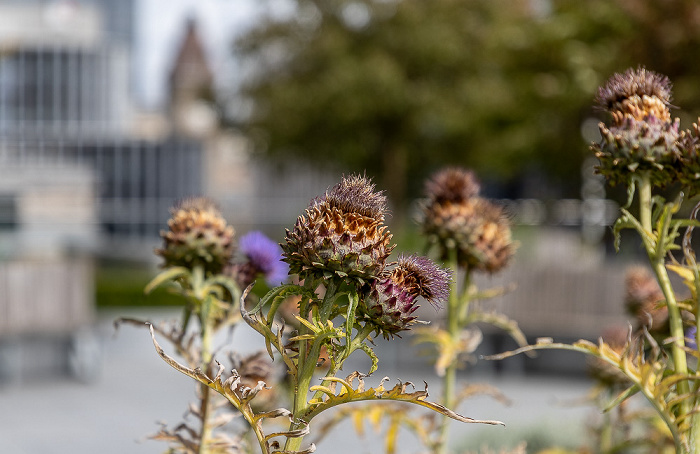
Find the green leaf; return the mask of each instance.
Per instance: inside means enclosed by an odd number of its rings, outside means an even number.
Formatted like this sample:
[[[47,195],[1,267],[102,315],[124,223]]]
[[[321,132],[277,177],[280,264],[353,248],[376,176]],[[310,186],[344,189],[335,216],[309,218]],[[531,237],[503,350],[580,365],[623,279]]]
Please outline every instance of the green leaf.
[[[636,394],[640,391],[640,387],[636,384],[632,385],[623,391],[601,411],[605,413],[616,407],[626,400],[630,397]]]
[[[161,272],[157,275],[145,286],[144,291],[145,294],[148,294],[156,288],[168,282],[172,282],[181,277],[191,277],[190,272],[187,268],[183,267],[173,267],[165,270]]]

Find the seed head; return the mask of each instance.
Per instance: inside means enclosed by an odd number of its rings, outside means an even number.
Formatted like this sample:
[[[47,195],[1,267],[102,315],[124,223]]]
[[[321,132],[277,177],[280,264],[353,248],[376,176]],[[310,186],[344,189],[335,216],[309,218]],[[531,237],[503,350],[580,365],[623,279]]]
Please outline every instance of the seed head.
[[[614,74],[604,86],[600,87],[596,100],[599,107],[611,113],[612,121],[610,125],[600,124],[602,140],[599,144],[593,144],[592,149],[600,161],[597,171],[605,176],[612,183],[628,183],[635,173],[643,173],[649,176],[653,184],[661,187],[673,181],[681,152],[679,144],[679,119],[672,121],[669,108],[671,97],[671,83],[667,77],[641,67],[635,70],[629,69],[623,74]]]
[[[474,173],[471,171],[456,167],[450,167],[436,173],[432,178],[427,181],[425,188],[426,195],[432,203],[444,203],[448,202],[457,203],[462,203],[474,197],[478,196],[480,189],[480,185]]]
[[[629,268],[626,273],[625,280],[625,306],[628,313],[636,318],[636,328],[640,329],[645,326],[653,334],[664,332],[668,326],[668,311],[666,306],[659,306],[659,303],[665,299],[657,281],[650,271],[646,268],[641,266],[635,266]]]
[[[441,260],[449,260],[451,249],[456,249],[458,264],[469,268],[493,273],[505,267],[513,256],[516,247],[511,237],[510,223],[502,208],[483,198],[477,196],[478,185],[471,172],[455,169],[450,169],[438,173],[426,187],[432,190],[428,194],[428,200],[422,208],[422,228],[431,243],[439,247]],[[457,191],[434,190],[447,187],[461,189]],[[461,183],[446,183],[457,181]]]
[[[206,198],[197,197],[185,199],[175,205],[171,211],[171,217],[168,222],[169,231],[161,231],[161,236],[164,240],[164,245],[162,249],[156,249],[156,253],[165,259],[164,267],[181,266],[192,269],[196,266],[202,266],[206,273],[215,274],[220,273],[231,258],[234,248],[234,228],[228,225],[218,209],[212,201]]]
[[[290,266],[290,272],[299,275],[302,280],[307,277],[318,278],[328,278],[335,276],[361,284],[364,280],[373,278],[380,274],[384,267],[385,262],[394,246],[390,244],[392,236],[383,224],[386,211],[386,197],[380,192],[374,192],[374,186],[370,180],[362,176],[351,176],[342,178],[340,183],[330,189],[321,197],[312,200],[304,215],[299,217],[292,231],[287,230],[286,241],[282,246],[284,259]]]
[[[599,107],[615,115],[629,115],[641,121],[646,116],[653,116],[664,121],[670,121],[669,107],[672,94],[672,85],[667,76],[647,70],[643,67],[639,67],[635,70],[630,68],[622,74],[616,73],[598,90],[596,101]]]
[[[678,142],[680,149],[680,159],[676,166],[676,178],[686,189],[690,197],[697,195],[700,191],[700,117],[697,123],[693,123],[692,128],[681,132]]]

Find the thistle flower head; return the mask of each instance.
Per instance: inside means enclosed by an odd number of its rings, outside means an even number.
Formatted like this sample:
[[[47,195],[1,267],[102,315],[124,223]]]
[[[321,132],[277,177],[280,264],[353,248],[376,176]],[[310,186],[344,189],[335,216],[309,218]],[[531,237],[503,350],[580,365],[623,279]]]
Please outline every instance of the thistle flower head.
[[[392,236],[383,224],[386,211],[386,197],[380,192],[375,192],[374,187],[370,180],[362,176],[349,176],[344,178],[321,197],[313,199],[303,215],[298,218],[293,231],[287,231],[286,242],[282,244],[284,259],[290,266],[290,272],[298,275],[302,278],[328,278],[334,276],[359,283],[375,277],[383,270],[385,262],[394,246],[390,244]]]
[[[681,153],[679,143],[679,119],[672,121],[669,108],[671,97],[671,83],[667,77],[640,67],[636,70],[630,69],[623,74],[614,74],[605,85],[600,88],[596,99],[598,106],[611,113],[613,122],[609,125],[600,124],[602,140],[599,144],[593,144],[592,149],[600,162],[597,171],[607,177],[611,183],[628,183],[635,173],[646,173],[654,185],[663,186],[673,181],[676,166]]]
[[[321,201],[325,201],[331,208],[335,208],[345,213],[355,213],[373,219],[383,221],[387,210],[387,200],[383,192],[375,192],[375,185],[370,180],[363,176],[357,175],[351,175],[342,179],[340,183],[337,184],[327,192]]]
[[[387,338],[407,329],[416,322],[417,317],[412,315],[419,306],[417,301],[420,296],[437,307],[449,297],[449,285],[451,277],[450,271],[440,268],[428,258],[414,255],[408,256],[401,255],[394,269],[385,273],[379,278],[371,283],[363,299],[361,309],[367,321],[372,324]]]
[[[691,197],[700,193],[700,117],[697,122],[692,124],[692,128],[682,131],[678,142],[681,150],[680,157],[680,161],[677,167],[676,178],[687,190]]]
[[[502,208],[483,198],[477,196],[477,185],[471,172],[448,169],[437,174],[426,187],[433,190],[428,193],[428,201],[422,208],[422,217],[421,222],[423,231],[428,237],[429,241],[439,247],[442,260],[449,260],[451,249],[456,249],[458,265],[493,273],[505,267],[515,253],[515,245],[511,238],[510,223]],[[435,188],[461,188],[457,191],[435,190]],[[461,183],[439,184],[448,181],[453,182],[457,180]]]
[[[651,272],[646,268],[642,266],[635,266],[629,268],[626,273],[625,280],[625,306],[629,314],[635,317],[637,322],[636,324],[638,329],[645,327],[653,334],[665,332],[668,322],[668,310],[666,306],[660,306],[657,304],[665,299],[657,281]]]
[[[643,66],[636,69],[629,68],[624,74],[615,73],[598,91],[596,101],[599,107],[612,113],[618,124],[626,114],[638,120],[642,120],[646,117],[653,116],[663,121],[670,121],[669,107],[672,95],[672,85],[667,76],[646,70]]]
[[[428,198],[434,203],[462,203],[478,195],[480,190],[480,185],[476,177],[472,171],[456,167],[449,167],[435,174],[432,178],[428,180],[425,186],[425,191]]]
[[[196,266],[202,266],[205,272],[215,274],[221,272],[226,264],[230,261],[234,248],[234,228],[228,225],[218,209],[212,201],[206,198],[186,198],[174,206],[171,211],[171,217],[168,222],[169,231],[161,231],[161,236],[164,240],[164,245],[162,249],[156,249],[155,253],[163,257],[165,267],[180,266],[192,269]]]
[[[260,231],[252,231],[241,237],[239,241],[239,251],[247,258],[244,263],[237,264],[232,267],[232,273],[236,281],[244,288],[254,281],[258,275],[262,275],[267,283],[271,286],[277,285],[286,279],[288,274],[288,265],[282,261],[282,251],[279,245],[273,241]]]

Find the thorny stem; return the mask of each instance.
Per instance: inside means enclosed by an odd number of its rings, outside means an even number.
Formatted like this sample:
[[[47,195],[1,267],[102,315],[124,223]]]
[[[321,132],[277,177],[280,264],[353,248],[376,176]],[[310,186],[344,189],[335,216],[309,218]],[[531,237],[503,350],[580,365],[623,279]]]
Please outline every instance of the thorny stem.
[[[674,340],[672,346],[672,355],[675,373],[684,375],[688,373],[686,354],[683,349],[684,343],[684,334],[682,318],[670,280],[664,262],[666,251],[656,248],[644,241],[647,253],[658,282],[666,300],[669,315],[670,333]],[[656,233],[657,242],[661,242],[665,232],[654,232],[652,222],[652,210],[651,183],[648,173],[643,173],[639,185],[640,222],[645,231],[649,233]],[[678,383],[678,395],[684,395],[690,392],[689,384],[685,379]],[[687,415],[690,410],[690,403],[686,400],[681,403],[681,415]]]
[[[450,291],[447,310],[447,332],[454,343],[459,335],[460,328],[460,319],[463,314],[465,319],[469,304],[468,293],[469,270],[465,268],[463,287],[462,285],[463,294],[459,290],[458,280],[459,280],[458,272],[457,249],[451,247],[450,252],[449,264],[454,273]],[[443,387],[443,405],[449,408],[454,407],[455,395],[457,365],[455,361],[447,366],[445,373]],[[450,421],[449,417],[443,416],[440,424],[439,437],[437,443],[437,454],[445,454],[448,452],[448,445]],[[459,307],[461,302],[464,307]]]

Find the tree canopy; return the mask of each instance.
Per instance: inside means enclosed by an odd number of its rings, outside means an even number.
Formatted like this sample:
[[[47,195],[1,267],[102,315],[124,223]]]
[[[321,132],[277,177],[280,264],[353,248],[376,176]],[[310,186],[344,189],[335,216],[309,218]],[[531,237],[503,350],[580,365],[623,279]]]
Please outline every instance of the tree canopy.
[[[295,0],[293,15],[266,18],[234,43],[237,56],[255,68],[240,88],[240,99],[250,101],[252,108],[247,117],[237,119],[249,132],[260,152],[277,159],[300,159],[321,165],[335,164],[345,171],[364,171],[377,178],[396,202],[421,192],[423,178],[439,167],[456,164],[470,167],[489,180],[514,181],[526,170],[543,174],[560,189],[561,195],[577,195],[581,161],[589,153],[581,132],[583,121],[596,115],[590,108],[597,87],[614,72],[642,64],[675,80],[684,106],[700,106],[699,91],[694,81],[700,65],[693,53],[699,43],[700,8],[694,0],[433,0]]]

